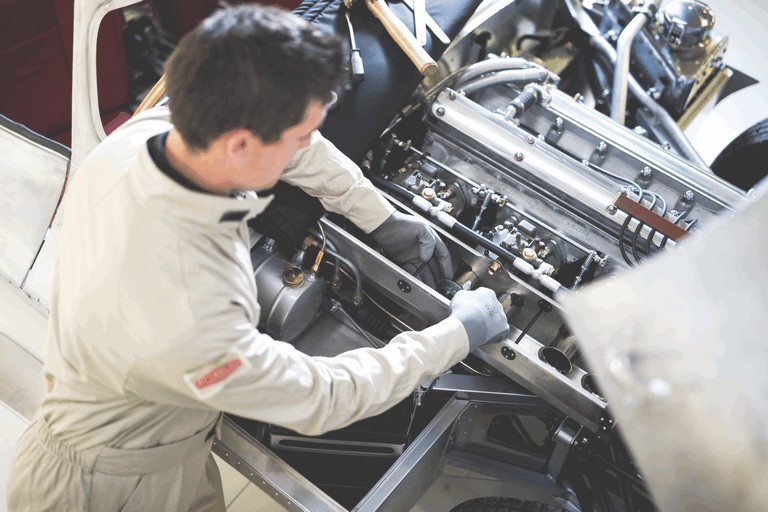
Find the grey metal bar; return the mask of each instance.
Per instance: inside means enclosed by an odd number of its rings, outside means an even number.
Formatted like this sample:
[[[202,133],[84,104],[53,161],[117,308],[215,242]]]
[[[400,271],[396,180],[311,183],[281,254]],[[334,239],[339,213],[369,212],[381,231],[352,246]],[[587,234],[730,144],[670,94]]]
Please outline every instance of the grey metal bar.
[[[443,408],[405,452],[353,510],[361,512],[378,511],[387,511],[400,512],[411,509],[436,479],[441,469],[444,455],[450,446],[455,423],[468,406],[469,402],[453,398]]]
[[[431,392],[450,392],[455,393],[458,399],[505,404],[551,407],[548,403],[541,398],[531,393],[509,379],[495,376],[488,377],[450,373],[438,377],[430,388]]]
[[[473,353],[506,376],[530,389],[554,406],[574,418],[591,431],[596,431],[600,428],[607,404],[590,392],[584,389],[580,382],[585,373],[583,369],[575,368],[567,375],[560,374],[538,357],[538,352],[542,345],[526,334],[516,345],[511,341],[522,332],[513,326],[508,339],[497,343],[486,344]]]
[[[5,404],[27,420],[31,419],[45,392],[45,382],[43,376],[43,363],[5,335],[0,332],[0,401]]]

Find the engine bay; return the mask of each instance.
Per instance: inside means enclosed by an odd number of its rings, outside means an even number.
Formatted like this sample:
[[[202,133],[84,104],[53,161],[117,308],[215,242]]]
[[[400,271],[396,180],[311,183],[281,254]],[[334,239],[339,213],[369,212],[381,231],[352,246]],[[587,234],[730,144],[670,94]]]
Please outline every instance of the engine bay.
[[[309,354],[328,357],[356,347],[381,347],[400,332],[421,329],[448,316],[450,299],[458,290],[485,287],[494,290],[505,309],[510,327],[508,339],[483,346],[438,379],[423,383],[409,399],[385,414],[321,437],[306,437],[281,428],[238,420],[245,430],[350,508],[367,494],[383,473],[403,463],[415,438],[425,433],[457,396],[483,405],[459,450],[550,476],[559,485],[569,470],[568,453],[585,467],[599,467],[580,489],[571,489],[549,503],[558,507],[585,501],[584,490],[607,502],[635,503],[637,510],[654,510],[652,501],[625,448],[609,405],[565,320],[559,299],[591,283],[618,275],[700,233],[716,218],[728,214],[748,199],[747,193],[716,175],[649,110],[630,102],[622,119],[612,118],[609,105],[582,82],[585,72],[576,45],[552,43],[570,37],[565,29],[555,29],[547,36],[520,37],[532,23],[543,33],[571,2],[511,2],[465,29],[440,59],[438,75],[425,79],[365,153],[358,165],[399,211],[426,218],[447,245],[454,264],[453,275],[428,280],[419,268],[413,276],[391,261],[367,234],[294,191],[277,191],[276,205],[252,224],[252,257],[262,310],[261,329]],[[721,89],[723,38],[681,33],[662,13],[654,30],[643,41],[656,60],[639,78],[678,119]],[[601,16],[580,23],[610,31],[648,6],[643,2],[606,2],[597,6]],[[336,458],[352,469],[333,484],[317,468]],[[347,492],[366,471],[373,475],[348,497]],[[670,70],[678,74],[673,87],[662,87]],[[605,82],[600,66],[594,67],[595,80]]]

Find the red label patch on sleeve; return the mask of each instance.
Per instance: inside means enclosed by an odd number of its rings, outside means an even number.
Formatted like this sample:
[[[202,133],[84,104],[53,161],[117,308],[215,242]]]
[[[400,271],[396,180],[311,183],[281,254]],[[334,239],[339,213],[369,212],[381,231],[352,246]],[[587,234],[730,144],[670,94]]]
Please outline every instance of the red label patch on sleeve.
[[[201,390],[212,385],[219,383],[228,377],[243,365],[241,358],[235,358],[212,369],[199,378],[195,379],[193,383],[196,389]]]

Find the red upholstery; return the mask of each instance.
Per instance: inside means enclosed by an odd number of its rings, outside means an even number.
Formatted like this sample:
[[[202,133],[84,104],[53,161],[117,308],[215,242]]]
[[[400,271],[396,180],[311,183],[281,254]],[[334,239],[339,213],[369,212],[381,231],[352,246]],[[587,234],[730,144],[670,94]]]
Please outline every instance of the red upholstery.
[[[213,12],[219,5],[218,0],[153,0],[153,4],[160,17],[164,29],[176,40],[192,29],[201,21]],[[289,10],[294,10],[303,0],[259,0],[255,3],[279,5]],[[246,3],[250,0],[229,0],[229,4]]]
[[[53,138],[66,145],[70,145],[73,14],[74,0],[0,0],[0,113],[43,135]],[[124,49],[122,15],[115,11],[106,16],[100,28],[97,49],[97,70],[100,112],[107,121],[125,117],[125,107],[129,100],[128,87],[128,73]]]

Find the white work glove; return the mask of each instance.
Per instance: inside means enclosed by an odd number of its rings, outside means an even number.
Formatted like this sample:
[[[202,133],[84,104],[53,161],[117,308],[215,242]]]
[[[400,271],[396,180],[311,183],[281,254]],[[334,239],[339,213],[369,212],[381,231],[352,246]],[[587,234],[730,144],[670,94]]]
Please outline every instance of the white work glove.
[[[509,327],[505,313],[494,292],[487,288],[482,287],[472,291],[461,290],[456,293],[451,301],[451,311],[450,315],[460,320],[467,334],[471,352],[480,346],[490,342],[499,341],[509,333]]]
[[[445,244],[431,226],[425,220],[415,216],[394,212],[377,228],[370,233],[375,242],[383,249],[384,253],[409,273],[414,274],[421,267],[416,276],[426,284],[434,288],[437,280],[443,278],[450,279],[453,275],[453,269],[450,254]],[[422,265],[428,262],[432,265]]]

